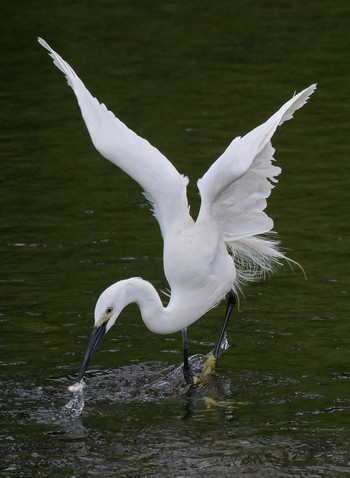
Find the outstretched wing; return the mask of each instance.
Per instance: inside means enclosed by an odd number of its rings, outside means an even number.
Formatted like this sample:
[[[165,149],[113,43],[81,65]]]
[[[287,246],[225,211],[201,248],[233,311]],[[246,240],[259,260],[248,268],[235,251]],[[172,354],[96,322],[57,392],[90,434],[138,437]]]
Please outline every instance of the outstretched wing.
[[[271,138],[279,125],[292,118],[294,111],[303,106],[315,89],[317,85],[312,85],[288,101],[271,117],[267,121],[244,136],[235,138],[224,152],[213,164],[206,173],[198,182],[202,203],[197,221],[215,221],[223,233],[224,240],[234,253],[240,253],[244,261],[248,260],[252,263],[251,280],[253,279],[255,266],[263,271],[271,270],[271,263],[285,256],[277,249],[277,242],[269,241],[254,236],[268,232],[273,228],[273,221],[264,211],[267,204],[266,200],[274,187],[275,177],[280,174],[281,169],[273,164],[274,149],[271,144]]]
[[[160,225],[163,236],[168,227],[188,213],[188,205],[186,193],[186,187],[188,183],[188,179],[179,173],[173,165],[154,147],[147,141],[136,134],[117,118],[107,108],[91,95],[69,64],[62,59],[43,39],[38,38],[39,43],[49,51],[54,63],[65,75],[68,83],[72,88],[77,98],[81,111],[84,120],[95,148],[107,159],[119,167],[140,184],[144,191],[146,197],[152,204],[155,216]]]

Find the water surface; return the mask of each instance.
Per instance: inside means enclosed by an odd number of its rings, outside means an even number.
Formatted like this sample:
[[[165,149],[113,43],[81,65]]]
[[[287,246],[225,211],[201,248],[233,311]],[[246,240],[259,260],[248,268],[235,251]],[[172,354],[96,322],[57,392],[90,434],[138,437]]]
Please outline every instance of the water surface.
[[[49,476],[154,477],[164,476],[292,477],[348,476],[349,471],[349,252],[348,229],[349,205],[349,139],[349,7],[347,1],[276,2],[158,2],[154,1],[50,2],[16,0],[1,8],[2,48],[1,128],[2,168],[0,356],[1,474],[7,477]],[[136,306],[129,306],[98,348],[88,373],[84,412],[73,420],[65,407],[73,397],[66,388],[74,382],[91,331],[94,303],[102,290],[116,280],[138,275],[150,281],[160,290],[168,289],[162,270],[162,244],[159,230],[138,187],[123,173],[100,157],[91,146],[72,93],[44,50],[35,41],[41,35],[77,70],[91,91],[133,129],[151,141],[190,179],[189,198],[194,216],[199,204],[195,183],[235,136],[245,133],[268,117],[294,93],[317,81],[318,89],[309,102],[274,136],[275,156],[283,172],[267,206],[288,255],[302,264],[308,276],[284,266],[277,275],[247,288],[229,327],[230,348],[221,357],[217,380],[204,390],[189,393],[181,377],[181,335],[156,336],[145,329]],[[223,303],[189,329],[190,350],[198,366],[213,346],[225,308]]]

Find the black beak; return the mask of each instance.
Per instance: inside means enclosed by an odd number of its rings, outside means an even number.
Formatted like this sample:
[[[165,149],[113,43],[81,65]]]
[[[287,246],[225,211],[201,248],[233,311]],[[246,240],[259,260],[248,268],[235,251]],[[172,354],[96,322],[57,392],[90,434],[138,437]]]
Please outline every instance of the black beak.
[[[105,334],[106,330],[107,320],[100,326],[94,326],[90,340],[84,356],[83,361],[78,374],[78,381],[79,383],[82,379],[88,366],[90,360],[99,343]]]

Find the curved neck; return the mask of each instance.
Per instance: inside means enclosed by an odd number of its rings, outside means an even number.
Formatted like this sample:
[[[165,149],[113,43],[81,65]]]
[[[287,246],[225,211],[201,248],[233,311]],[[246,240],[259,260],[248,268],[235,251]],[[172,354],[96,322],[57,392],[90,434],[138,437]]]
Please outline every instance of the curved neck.
[[[136,303],[139,307],[143,321],[148,329],[153,332],[159,334],[169,334],[180,331],[199,317],[192,317],[187,316],[190,311],[182,309],[187,304],[175,304],[173,300],[170,301],[167,307],[164,307],[158,293],[152,284],[140,278],[132,278],[118,282],[115,286],[120,287],[122,286],[125,292],[124,297],[125,301],[122,308],[126,307],[129,303]]]
[[[127,303],[136,303],[140,310],[143,321],[149,330],[156,333],[163,333],[159,331],[164,321],[165,309],[157,292],[152,284],[140,278],[130,278],[125,281],[128,289],[128,299]]]

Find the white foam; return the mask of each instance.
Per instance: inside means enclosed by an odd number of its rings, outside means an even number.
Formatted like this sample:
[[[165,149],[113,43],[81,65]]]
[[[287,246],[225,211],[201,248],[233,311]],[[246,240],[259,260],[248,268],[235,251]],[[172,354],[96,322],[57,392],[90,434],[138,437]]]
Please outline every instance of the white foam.
[[[74,393],[81,392],[84,388],[86,385],[84,381],[82,379],[80,382],[76,382],[75,384],[69,386],[68,389],[70,392]]]

